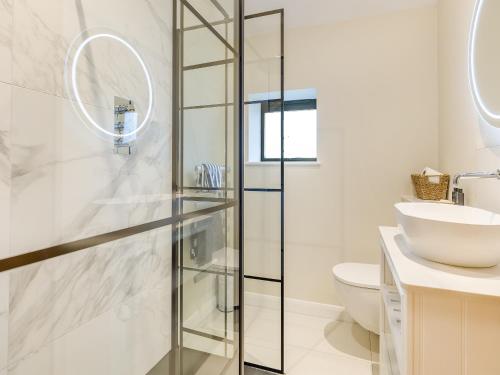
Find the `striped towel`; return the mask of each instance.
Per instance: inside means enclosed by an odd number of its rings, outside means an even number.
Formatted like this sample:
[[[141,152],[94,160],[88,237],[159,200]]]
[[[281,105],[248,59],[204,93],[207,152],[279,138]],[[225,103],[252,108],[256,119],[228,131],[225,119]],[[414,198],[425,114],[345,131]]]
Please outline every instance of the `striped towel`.
[[[223,167],[219,165],[211,163],[203,163],[199,169],[198,167],[197,175],[197,179],[196,183],[198,187],[205,188],[215,189],[219,189],[223,187]]]

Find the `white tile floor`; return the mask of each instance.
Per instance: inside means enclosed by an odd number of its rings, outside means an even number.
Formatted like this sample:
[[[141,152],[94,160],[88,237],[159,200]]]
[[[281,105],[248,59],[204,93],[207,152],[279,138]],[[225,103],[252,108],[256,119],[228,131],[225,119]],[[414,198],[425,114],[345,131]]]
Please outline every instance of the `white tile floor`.
[[[355,323],[295,313],[287,312],[285,316],[285,370],[288,375],[332,375],[378,375],[378,336],[370,333]],[[280,342],[279,328],[280,324],[280,318],[279,311],[251,306],[246,306],[245,315],[245,360],[254,363],[270,367],[279,368]]]

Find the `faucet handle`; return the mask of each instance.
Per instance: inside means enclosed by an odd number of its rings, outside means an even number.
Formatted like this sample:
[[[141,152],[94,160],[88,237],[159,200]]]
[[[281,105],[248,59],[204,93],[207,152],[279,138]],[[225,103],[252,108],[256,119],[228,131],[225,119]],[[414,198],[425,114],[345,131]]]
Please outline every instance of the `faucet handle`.
[[[452,200],[455,205],[459,205],[463,206],[465,201],[464,196],[463,189],[456,187],[454,187],[452,194]]]

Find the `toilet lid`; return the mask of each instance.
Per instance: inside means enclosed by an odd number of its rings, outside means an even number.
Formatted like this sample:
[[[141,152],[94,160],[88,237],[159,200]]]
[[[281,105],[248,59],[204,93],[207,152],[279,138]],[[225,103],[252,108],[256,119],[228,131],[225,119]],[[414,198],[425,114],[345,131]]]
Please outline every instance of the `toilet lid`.
[[[376,264],[350,263],[343,263],[337,265],[333,268],[333,272],[336,279],[346,284],[358,287],[372,289],[380,289],[380,266]]]

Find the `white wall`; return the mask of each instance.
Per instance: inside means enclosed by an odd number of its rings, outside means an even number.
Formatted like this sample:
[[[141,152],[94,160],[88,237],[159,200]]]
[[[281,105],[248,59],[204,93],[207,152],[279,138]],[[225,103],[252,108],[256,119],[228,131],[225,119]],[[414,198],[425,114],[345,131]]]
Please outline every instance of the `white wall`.
[[[439,149],[440,167],[451,174],[464,171],[487,170],[494,170],[500,167],[500,148],[499,135],[500,131],[480,121],[479,117],[474,107],[473,100],[470,92],[467,72],[468,66],[468,43],[469,31],[474,9],[475,0],[441,0],[438,7],[439,23],[439,37],[440,119],[439,126],[440,134]],[[490,209],[500,213],[500,196],[498,192],[499,186],[498,181],[463,181],[463,186],[466,198],[466,204]]]
[[[362,18],[334,25],[287,30],[285,56],[287,90],[313,88],[317,90],[319,131],[319,166],[288,166],[286,172],[286,292],[288,297],[327,303],[338,303],[334,290],[331,269],[336,263],[348,261],[378,262],[379,252],[377,226],[394,224],[392,204],[400,199],[401,195],[411,193],[410,174],[428,165],[436,167],[438,160],[438,144],[436,7],[425,7],[366,18]],[[246,172],[248,178],[257,178],[261,175],[271,176],[273,167],[248,166]],[[257,38],[272,40],[269,35],[252,36],[254,45],[263,44]],[[251,254],[247,254],[247,264],[255,268],[263,267],[262,258],[255,265],[250,261]],[[261,225],[269,231],[273,218],[266,217]]]

